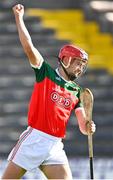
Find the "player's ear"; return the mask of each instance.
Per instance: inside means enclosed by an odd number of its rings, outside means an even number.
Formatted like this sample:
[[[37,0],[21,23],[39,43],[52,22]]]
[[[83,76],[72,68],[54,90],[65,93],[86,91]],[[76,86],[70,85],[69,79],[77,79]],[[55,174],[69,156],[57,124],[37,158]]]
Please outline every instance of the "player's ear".
[[[66,67],[68,64],[68,57],[64,56],[62,60],[63,63]]]

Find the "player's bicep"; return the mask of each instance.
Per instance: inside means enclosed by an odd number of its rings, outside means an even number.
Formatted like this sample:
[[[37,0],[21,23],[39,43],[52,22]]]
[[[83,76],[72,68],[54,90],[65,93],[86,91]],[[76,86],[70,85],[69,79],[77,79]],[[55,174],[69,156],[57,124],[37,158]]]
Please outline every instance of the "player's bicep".
[[[40,67],[43,61],[43,58],[38,50],[33,46],[32,46],[26,50],[26,53],[30,63],[32,66],[33,67],[38,67],[36,68]]]

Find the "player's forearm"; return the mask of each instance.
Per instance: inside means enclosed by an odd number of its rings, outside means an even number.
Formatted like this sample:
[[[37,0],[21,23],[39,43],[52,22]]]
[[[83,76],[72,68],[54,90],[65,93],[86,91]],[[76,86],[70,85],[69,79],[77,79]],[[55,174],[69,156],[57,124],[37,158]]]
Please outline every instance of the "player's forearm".
[[[88,135],[87,128],[86,124],[88,123],[84,120],[80,121],[82,122],[79,121],[79,125],[80,131],[83,133],[81,134]]]
[[[86,115],[84,109],[85,108],[77,108],[75,111],[76,116],[78,121],[80,131],[85,135],[92,134],[96,131],[96,126],[93,121],[87,121]]]
[[[24,23],[23,17],[20,17],[16,16],[18,17],[15,16],[16,23],[19,36],[20,41],[25,51],[28,51],[33,45],[32,46],[32,41],[29,33]]]
[[[87,128],[87,121],[83,118],[79,118],[78,122],[80,131],[83,133],[81,134],[88,135]]]
[[[87,129],[87,123],[85,114],[84,109],[80,108],[79,108],[75,111],[78,122],[80,131],[85,135],[87,135],[88,134]]]

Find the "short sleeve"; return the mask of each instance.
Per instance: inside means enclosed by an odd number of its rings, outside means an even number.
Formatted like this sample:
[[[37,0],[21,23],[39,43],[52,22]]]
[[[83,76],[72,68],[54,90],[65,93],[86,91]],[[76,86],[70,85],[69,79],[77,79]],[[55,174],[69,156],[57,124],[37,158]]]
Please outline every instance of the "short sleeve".
[[[42,81],[45,77],[46,71],[46,64],[48,64],[44,61],[43,61],[41,66],[42,67],[38,68],[32,66],[32,70],[33,69],[35,73],[36,81],[38,82]]]
[[[80,95],[82,91],[82,88],[81,88],[78,93],[78,98],[79,100],[77,104],[76,104],[74,109],[76,109],[82,107],[83,107],[83,105],[80,99]]]

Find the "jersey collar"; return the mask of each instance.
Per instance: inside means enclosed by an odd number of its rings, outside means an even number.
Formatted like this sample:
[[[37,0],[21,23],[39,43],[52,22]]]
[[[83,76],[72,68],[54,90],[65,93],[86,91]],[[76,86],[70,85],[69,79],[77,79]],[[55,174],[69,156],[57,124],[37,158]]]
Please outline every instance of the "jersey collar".
[[[68,81],[64,78],[63,78],[59,72],[59,69],[58,68],[54,70],[56,71],[56,72],[59,77],[63,79],[66,83],[66,86],[69,88],[70,87],[74,89],[75,90],[77,86],[77,84],[76,83],[72,81]]]
[[[67,80],[62,76],[61,75],[59,72],[59,69],[57,69],[59,68],[55,69],[56,73],[66,82],[72,82]]]

